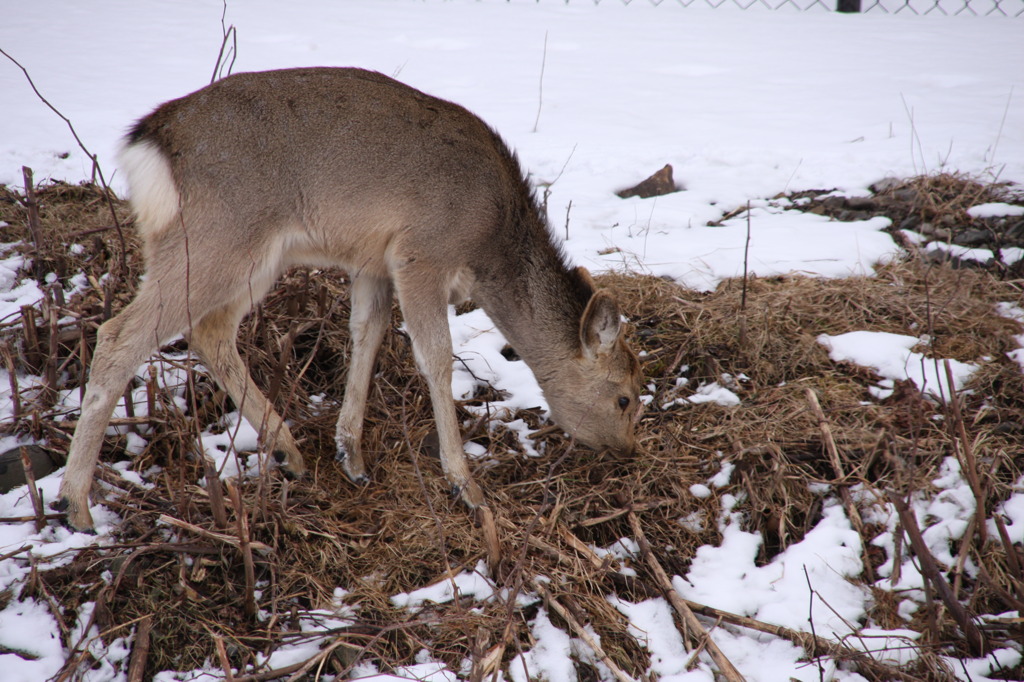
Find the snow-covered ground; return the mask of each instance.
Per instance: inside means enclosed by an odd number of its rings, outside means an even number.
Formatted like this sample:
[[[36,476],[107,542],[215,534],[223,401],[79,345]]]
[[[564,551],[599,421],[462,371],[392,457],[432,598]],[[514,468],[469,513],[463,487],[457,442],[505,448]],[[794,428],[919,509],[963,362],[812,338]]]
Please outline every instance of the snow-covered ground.
[[[572,259],[596,271],[618,269],[669,276],[703,290],[742,272],[746,219],[706,225],[752,200],[750,268],[759,275],[793,272],[833,277],[866,273],[896,250],[882,219],[838,225],[818,216],[783,210],[786,203],[765,201],[783,191],[816,188],[860,195],[875,180],[946,170],[1024,182],[1024,18],[867,14],[691,8],[635,2],[447,2],[246,0],[227,6],[227,21],[238,29],[236,72],[306,65],[354,65],[375,69],[470,108],[498,129],[518,151],[535,184],[549,190],[549,214]],[[46,0],[8,6],[0,23],[0,48],[24,65],[42,94],[67,117],[119,191],[112,151],[124,129],[159,103],[208,84],[222,37],[222,3],[211,0],[81,2]],[[809,603],[805,577],[785,565],[806,566],[818,593],[836,609],[828,630],[842,636],[865,610],[870,594],[843,578],[859,574],[859,542],[840,506],[827,507],[818,527],[767,566],[755,566],[756,538],[739,529],[728,501],[722,511],[723,543],[702,549],[676,586],[686,597],[795,628],[805,616],[786,605]],[[34,168],[37,182],[49,177],[75,181],[91,177],[92,165],[60,119],[38,100],[19,68],[0,58],[0,183],[20,185],[22,165]],[[0,678],[12,680],[43,680],[58,671],[65,655],[50,610],[33,601],[11,601],[0,613]],[[616,603],[652,653],[652,670],[664,680],[711,680],[708,663],[686,672],[685,655],[664,601]],[[866,329],[855,336],[821,338],[834,357],[873,366],[888,381],[910,377],[924,390],[950,390],[914,368],[914,337],[879,336]],[[451,318],[457,349],[481,362],[472,370],[511,392],[510,406],[538,404],[531,376],[513,376],[486,318],[478,314]],[[750,680],[819,679],[819,669],[797,662],[802,652],[786,643],[717,629],[719,645]],[[117,516],[95,506],[98,539],[53,526],[37,534],[29,523],[0,525],[0,557],[26,545],[39,562],[70,560],[65,549],[103,541]],[[523,655],[533,672],[560,681],[572,669],[567,656],[583,645],[553,625],[542,609],[532,627],[539,646]],[[14,257],[0,264],[0,319],[42,296]],[[654,199],[618,199],[614,191],[634,184],[668,162],[685,191]],[[86,680],[122,680],[126,640],[113,641]],[[1003,508],[1013,540],[1024,543],[1024,480]],[[19,588],[29,571],[24,555],[0,561],[0,591]],[[922,511],[952,526],[967,522],[971,508],[922,500]],[[936,483],[952,499],[972,499],[953,460]],[[0,497],[0,518],[32,514],[23,488]],[[458,675],[427,659],[402,673],[415,679],[454,680]],[[460,590],[486,600],[491,591],[481,572],[460,577]],[[987,680],[985,660],[954,666],[956,673]],[[901,568],[905,589],[919,589],[920,575],[909,561]],[[936,557],[947,554],[952,531],[930,537]],[[874,642],[914,638],[910,631],[873,632]],[[409,607],[445,594],[395,595]],[[39,482],[47,499],[54,499],[60,473]],[[1009,301],[1003,314],[1024,320],[1018,302]],[[1022,652],[1006,649],[993,656],[1011,664]],[[459,371],[455,390],[471,388],[471,376]],[[844,670],[827,670],[837,680],[861,679]],[[958,366],[957,383],[974,368]]]

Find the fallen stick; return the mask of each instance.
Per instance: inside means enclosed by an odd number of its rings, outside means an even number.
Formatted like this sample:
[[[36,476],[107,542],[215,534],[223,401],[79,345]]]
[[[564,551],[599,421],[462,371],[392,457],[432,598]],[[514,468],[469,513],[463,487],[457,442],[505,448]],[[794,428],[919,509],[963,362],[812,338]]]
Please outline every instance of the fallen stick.
[[[212,540],[222,542],[240,550],[242,549],[241,542],[237,536],[233,536],[223,533],[217,533],[170,516],[162,513],[157,520]],[[269,554],[273,552],[273,548],[263,543],[250,540],[247,544],[252,549],[265,554]]]
[[[150,647],[153,615],[147,615],[139,622],[128,668],[128,682],[142,682],[144,675]]]
[[[870,653],[848,647],[840,643],[817,636],[810,633],[768,623],[683,599],[689,608],[697,614],[729,624],[773,635],[787,640],[805,649],[810,657],[826,656],[851,661],[860,671],[870,674],[874,679],[899,680],[906,682],[919,682],[920,676],[902,672],[895,667],[871,658]],[[952,681],[956,678],[938,678]]]
[[[669,577],[653,553],[636,515],[633,511],[629,511],[628,516],[630,524],[643,555],[660,586],[679,616],[686,630],[683,634],[689,636],[697,645],[704,643],[708,652],[719,668],[720,673],[730,682],[745,682],[745,679],[711,638],[686,602],[675,589]]]
[[[951,588],[942,575],[935,560],[925,542],[915,517],[907,502],[901,495],[890,491],[889,498],[895,508],[909,540],[913,552],[920,562],[922,574],[934,585],[940,597],[954,619],[963,631],[972,655],[977,656],[984,655],[988,650],[987,641],[965,608],[955,597]]]
[[[558,602],[542,582],[534,578],[532,582],[533,586],[544,599],[546,604],[562,618],[570,627],[594,652],[608,668],[619,682],[636,682],[633,678],[615,664],[593,636],[587,631],[563,605]]]
[[[60,512],[58,513],[46,513],[41,516],[37,515],[12,517],[0,517],[0,524],[9,523],[24,523],[30,521],[36,521],[41,518],[45,520],[53,520],[62,519],[67,516],[66,512]],[[0,559],[6,558],[7,555],[3,555]]]
[[[821,406],[816,393],[812,388],[806,387],[805,395],[817,422],[831,463],[836,477],[836,485],[848,519],[855,530],[861,538],[865,538],[863,522],[846,483],[846,475],[832,431],[831,427]],[[861,553],[863,570],[869,583],[873,583],[876,578],[868,552],[868,548],[864,546]]]
[[[35,529],[38,534],[46,525],[46,516],[39,491],[37,487],[31,459],[24,445],[19,450],[25,478],[27,485],[30,498],[35,515],[33,519],[35,524]]]

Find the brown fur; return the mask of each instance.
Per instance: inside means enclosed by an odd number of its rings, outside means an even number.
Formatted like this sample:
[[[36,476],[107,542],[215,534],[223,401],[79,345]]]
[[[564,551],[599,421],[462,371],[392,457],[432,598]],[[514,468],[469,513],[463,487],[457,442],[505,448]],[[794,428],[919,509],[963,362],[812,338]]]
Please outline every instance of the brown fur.
[[[342,266],[352,277],[352,357],[337,429],[338,455],[352,481],[367,481],[360,444],[363,415],[376,352],[386,328],[392,292],[398,296],[418,364],[430,388],[445,474],[471,507],[485,502],[466,465],[451,393],[451,345],[446,315],[448,299],[468,294],[481,305],[539,379],[556,419],[571,435],[594,447],[630,452],[641,377],[636,357],[624,342],[617,303],[606,291],[596,291],[586,270],[569,268],[553,240],[516,158],[493,130],[464,108],[426,95],[380,74],[353,69],[313,68],[236,75],[162,106],[136,124],[127,137],[122,155],[143,240],[148,274],[135,300],[102,328],[61,492],[71,526],[91,528],[88,493],[104,430],[118,396],[133,372],[161,343],[182,332],[249,421],[260,426],[264,448],[275,453],[288,473],[302,475],[305,465],[288,428],[253,383],[234,345],[238,323],[288,267],[296,264]]]

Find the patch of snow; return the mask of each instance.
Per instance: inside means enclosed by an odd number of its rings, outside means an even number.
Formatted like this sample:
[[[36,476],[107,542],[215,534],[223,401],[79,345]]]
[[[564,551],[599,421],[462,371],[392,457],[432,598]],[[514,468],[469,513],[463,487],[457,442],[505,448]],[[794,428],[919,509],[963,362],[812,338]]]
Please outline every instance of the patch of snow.
[[[702,384],[693,395],[686,399],[693,404],[713,403],[721,406],[730,407],[741,404],[740,398],[731,390],[715,382]]]
[[[1015,205],[998,202],[996,203],[987,203],[974,206],[967,209],[967,214],[973,218],[988,218],[1018,216],[1024,216],[1024,206]]]
[[[473,571],[464,571],[451,578],[442,580],[434,584],[410,592],[393,595],[390,600],[394,606],[415,611],[422,609],[426,603],[442,604],[451,601],[457,595],[465,597],[471,597],[477,600],[489,600],[494,594],[495,587],[488,577],[486,565],[482,560]]]
[[[919,337],[882,332],[855,331],[833,336],[822,333],[817,340],[827,348],[831,359],[836,362],[849,362],[871,368],[886,379],[903,381],[910,379],[923,392],[939,399],[944,399],[954,391],[960,391],[978,366],[972,363],[965,363],[955,360],[939,360],[910,350],[923,342]],[[953,379],[953,386],[949,385],[943,366],[944,361],[949,363]]]

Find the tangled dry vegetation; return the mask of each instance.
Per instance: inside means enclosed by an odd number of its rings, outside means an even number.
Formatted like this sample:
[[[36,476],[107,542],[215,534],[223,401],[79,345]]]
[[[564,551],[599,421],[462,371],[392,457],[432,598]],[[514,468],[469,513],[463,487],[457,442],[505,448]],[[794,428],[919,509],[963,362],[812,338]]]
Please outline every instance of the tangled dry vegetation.
[[[229,400],[201,374],[194,376],[185,417],[154,388],[146,449],[130,463],[137,472],[159,466],[153,490],[139,489],[105,466],[103,497],[124,518],[112,545],[81,550],[68,565],[37,573],[17,599],[32,595],[52,605],[70,654],[63,680],[90,663],[82,643],[70,641],[69,626],[82,603],[96,602],[92,617],[106,638],[136,633],[132,680],[166,669],[191,670],[207,661],[240,671],[283,644],[301,641],[300,615],[331,604],[338,586],[358,609],[357,624],[339,629],[330,651],[286,669],[235,675],[234,680],[312,679],[317,669],[341,673],[360,660],[373,660],[383,669],[411,662],[422,648],[457,670],[469,659],[468,679],[483,680],[531,645],[529,622],[542,602],[559,626],[574,633],[586,622],[600,635],[605,662],[639,679],[649,667],[648,654],[628,632],[626,619],[605,598],[613,592],[631,600],[665,595],[660,573],[684,575],[697,547],[721,540],[716,524],[723,494],[740,495],[748,530],[762,533],[761,563],[802,538],[821,517],[822,498],[808,484],[827,483],[839,491],[864,542],[863,584],[873,586],[885,552],[869,542],[884,529],[861,521],[857,506],[929,490],[943,457],[958,456],[971,473],[981,521],[988,518],[1022,473],[1024,394],[1020,368],[1005,356],[1019,327],[994,313],[994,302],[1021,299],[1021,282],[983,269],[957,269],[912,258],[880,268],[875,277],[850,279],[764,278],[725,282],[714,292],[698,295],[656,278],[620,275],[601,278],[623,301],[655,400],[639,424],[643,454],[628,462],[601,458],[547,429],[542,458],[526,457],[514,433],[476,423],[466,433],[491,453],[476,469],[497,521],[482,528],[462,505],[451,499],[433,451],[428,399],[397,321],[385,342],[368,411],[364,448],[373,458],[371,486],[356,489],[333,462],[333,409],[319,409],[309,396],[324,394],[329,408],[338,401],[345,371],[347,294],[342,273],[295,271],[248,318],[238,340],[244,356],[302,442],[313,471],[310,481],[287,483],[272,475],[202,488],[203,464],[191,456],[195,433],[230,409]],[[114,228],[106,195],[97,188],[56,183],[38,190],[40,244],[32,256],[36,274],[55,272],[62,282],[84,271],[90,284],[68,301],[51,286],[41,310],[1,321],[8,367],[44,377],[43,389],[22,389],[15,417],[4,430],[30,432],[59,454],[67,453],[69,427],[55,420],[54,391],[79,385],[99,322],[130,300],[141,266],[131,230]],[[959,544],[958,553],[982,568],[974,578],[959,565],[935,570],[967,617],[950,607],[938,583],[910,626],[922,632],[920,658],[905,669],[892,668],[838,644],[787,631],[776,632],[806,646],[808,659],[840,658],[869,679],[948,680],[952,675],[938,654],[976,656],[1022,634],[1018,624],[978,626],[973,614],[1024,610],[1022,553],[975,522]],[[932,335],[935,356],[970,361],[989,356],[960,403],[939,406],[906,385],[882,402],[868,399],[867,388],[878,381],[868,369],[833,363],[815,337],[863,329]],[[483,558],[506,596],[482,603],[459,599],[414,613],[393,606],[390,597],[472,569]],[[673,401],[690,393],[675,380],[720,381],[730,374],[743,405],[732,408]],[[31,244],[25,196],[0,189],[0,241]],[[648,541],[632,578],[593,551],[625,536]],[[907,627],[892,593],[876,587],[871,619],[881,627]],[[737,465],[730,483],[700,500],[688,490],[717,473],[724,459]],[[757,628],[759,624],[691,604],[688,608],[715,621]],[[127,460],[123,440],[109,438],[103,461]],[[540,590],[543,601],[517,607],[515,595]],[[580,680],[598,679],[594,666],[579,661]],[[682,526],[682,517],[703,518],[703,531]],[[121,224],[128,221],[125,205],[112,197]],[[854,502],[849,490],[857,484],[869,491]]]

